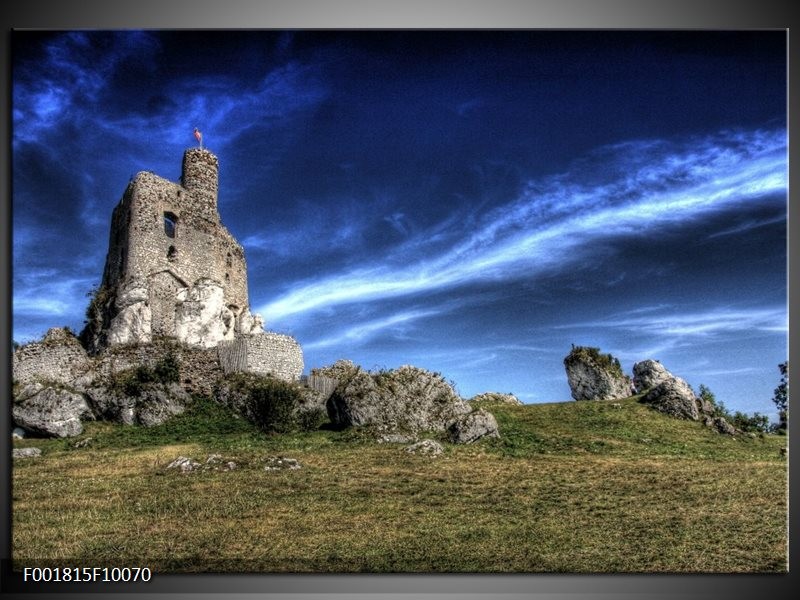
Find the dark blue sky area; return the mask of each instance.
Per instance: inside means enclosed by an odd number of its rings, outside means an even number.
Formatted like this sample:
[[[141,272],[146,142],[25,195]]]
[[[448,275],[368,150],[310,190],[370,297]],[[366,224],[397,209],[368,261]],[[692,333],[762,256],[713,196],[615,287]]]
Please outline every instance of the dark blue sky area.
[[[206,146],[220,157],[220,210],[223,221],[246,249],[252,309],[263,314],[270,329],[295,335],[304,348],[307,369],[347,357],[367,368],[413,364],[444,373],[466,397],[488,390],[513,392],[527,402],[568,400],[569,393],[562,362],[572,343],[596,346],[619,357],[628,372],[635,361],[655,357],[695,387],[706,383],[731,410],[772,412],[771,394],[779,379],[777,364],[787,359],[787,169],[785,32],[477,31],[15,32],[12,39],[14,335],[19,342],[39,338],[50,325],[82,328],[87,292],[100,281],[112,211],[132,174],[145,169],[177,181],[183,150],[193,145],[193,126],[202,129]]]

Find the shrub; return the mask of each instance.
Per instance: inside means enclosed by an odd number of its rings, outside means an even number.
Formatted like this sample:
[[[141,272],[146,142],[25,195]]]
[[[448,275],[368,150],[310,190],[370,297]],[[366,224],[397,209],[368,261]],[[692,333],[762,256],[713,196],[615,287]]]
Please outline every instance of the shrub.
[[[595,347],[573,346],[570,354],[565,361],[577,358],[591,359],[596,364],[600,367],[619,377],[624,377],[620,361],[611,354],[605,354],[601,353],[599,348]]]
[[[317,418],[323,415],[307,414],[298,410],[303,400],[302,392],[296,385],[271,377],[245,373],[238,373],[227,377],[218,386],[217,395],[223,397],[222,403],[226,404],[255,424],[263,431],[271,433],[283,433],[300,429],[310,429],[319,427]]]
[[[768,431],[770,425],[768,417],[757,412],[753,413],[752,416],[737,410],[731,418],[731,424],[738,429],[744,432],[762,433]]]
[[[772,400],[778,410],[779,422],[775,428],[776,430],[785,432],[788,424],[788,361],[778,365],[781,375],[780,384],[775,388]]]
[[[145,365],[140,365],[136,367],[120,371],[112,376],[109,387],[128,396],[140,396],[144,385],[152,383],[158,383],[165,384],[178,382],[180,365],[178,359],[170,352],[161,359],[152,367]]]
[[[257,426],[266,432],[283,433],[297,429],[301,425],[295,413],[296,408],[301,399],[299,390],[290,384],[276,379],[264,377],[250,384],[249,397],[251,405],[251,412]]]

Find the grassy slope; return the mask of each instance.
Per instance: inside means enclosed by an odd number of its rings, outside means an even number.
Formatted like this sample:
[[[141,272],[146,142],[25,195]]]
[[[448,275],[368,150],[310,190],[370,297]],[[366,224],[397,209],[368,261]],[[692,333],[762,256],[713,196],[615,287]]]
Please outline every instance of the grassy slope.
[[[14,445],[42,447],[42,458],[15,461],[13,479],[13,551],[21,566],[50,559],[69,565],[125,564],[177,571],[578,572],[679,572],[782,571],[786,569],[786,461],[778,454],[785,437],[729,438],[692,423],[667,418],[630,399],[615,408],[609,401],[489,407],[497,417],[504,438],[467,446],[446,446],[445,454],[436,459],[408,455],[400,445],[378,444],[356,431],[266,436],[212,404],[201,401],[191,413],[152,430],[93,422],[82,437],[94,438],[87,448],[74,449],[75,440],[22,440]],[[180,454],[202,460],[213,452],[240,463],[234,472],[166,473],[164,466]],[[298,458],[305,468],[295,471],[267,472],[263,461],[272,454]]]

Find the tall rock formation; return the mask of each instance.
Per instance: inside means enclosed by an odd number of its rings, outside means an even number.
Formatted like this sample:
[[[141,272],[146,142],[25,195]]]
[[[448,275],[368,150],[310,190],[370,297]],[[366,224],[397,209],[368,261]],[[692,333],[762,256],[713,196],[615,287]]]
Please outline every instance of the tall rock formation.
[[[572,397],[576,400],[607,400],[624,398],[630,396],[634,393],[633,386],[630,379],[622,371],[619,361],[609,354],[601,354],[598,348],[590,347],[574,346],[564,361]]]

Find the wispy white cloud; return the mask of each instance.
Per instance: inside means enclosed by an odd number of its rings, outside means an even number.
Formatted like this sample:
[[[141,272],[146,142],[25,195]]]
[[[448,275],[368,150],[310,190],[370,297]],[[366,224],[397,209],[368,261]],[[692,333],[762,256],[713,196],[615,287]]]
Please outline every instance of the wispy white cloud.
[[[787,313],[785,307],[750,309],[732,309],[724,307],[691,313],[669,313],[657,315],[612,318],[557,326],[559,328],[603,328],[620,329],[648,334],[654,336],[706,336],[719,333],[749,331],[784,333],[788,330]]]
[[[427,310],[411,310],[398,313],[382,318],[360,323],[340,330],[332,335],[319,339],[309,341],[304,343],[304,347],[309,350],[335,346],[346,344],[350,347],[361,344],[378,335],[385,336],[388,330],[394,337],[403,336],[412,322],[438,314],[439,310],[429,309]]]
[[[426,244],[418,241],[418,250],[399,267],[390,265],[389,256],[379,257],[370,265],[318,279],[298,283],[291,291],[258,309],[271,321],[291,315],[346,303],[365,302],[431,291],[478,281],[513,279],[523,273],[526,277],[582,260],[600,241],[629,236],[649,235],[656,230],[698,220],[709,214],[741,208],[770,194],[786,192],[786,143],[784,131],[753,131],[749,132],[724,132],[716,136],[673,144],[659,141],[631,142],[606,148],[579,162],[568,173],[531,183],[521,198],[487,214],[473,230],[461,233],[459,242],[443,250],[426,252]]]
[[[779,223],[786,223],[786,215],[782,215],[774,218],[756,220],[754,219],[748,220],[734,227],[713,233],[707,236],[710,239],[731,235],[738,234],[758,228]]]

